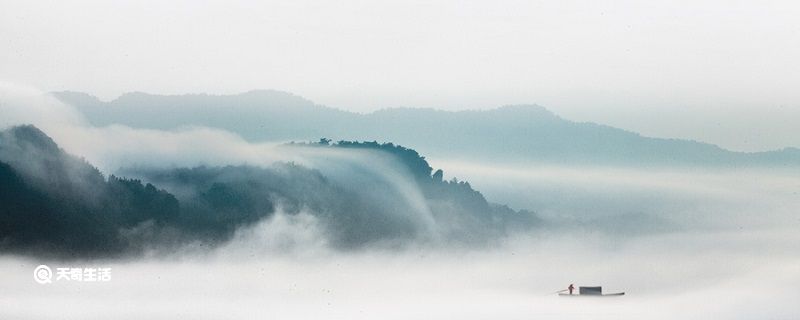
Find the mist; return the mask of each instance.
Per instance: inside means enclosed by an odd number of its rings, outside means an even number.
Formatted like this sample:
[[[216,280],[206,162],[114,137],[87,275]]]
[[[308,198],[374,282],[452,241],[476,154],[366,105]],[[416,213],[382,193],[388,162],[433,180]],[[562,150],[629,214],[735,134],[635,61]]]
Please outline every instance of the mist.
[[[17,235],[9,238],[3,246],[21,252],[53,253],[66,257],[117,255],[127,252],[179,250],[181,243],[189,242],[214,247],[229,240],[235,231],[280,212],[311,215],[323,230],[322,235],[331,246],[343,249],[357,249],[374,246],[399,248],[418,244],[472,246],[497,241],[514,229],[526,229],[536,222],[535,214],[490,203],[464,181],[443,181],[416,151],[391,144],[349,142],[315,143],[247,142],[235,134],[219,129],[200,127],[183,127],[167,130],[133,128],[114,124],[98,128],[84,122],[53,122],[44,117],[31,122],[50,129],[44,133],[33,127],[12,127],[0,135],[0,159],[12,166],[3,172],[17,188],[35,180],[39,193],[21,193],[47,205],[47,213],[13,197],[7,200],[37,215],[33,218],[12,210],[8,216],[9,233]],[[37,100],[16,99],[7,108],[12,111],[20,104],[37,105]],[[23,228],[35,229],[39,223],[54,231],[32,233],[18,231]],[[75,112],[69,105],[60,104],[52,111]],[[26,118],[13,119],[15,112],[9,112],[9,123],[25,123]],[[60,235],[57,230],[82,230]],[[71,209],[64,215],[57,207],[66,207]]]
[[[434,165],[448,168],[449,175],[467,179],[487,196],[495,201],[519,208],[529,208],[543,216],[569,223],[593,224],[600,230],[603,226],[628,233],[649,233],[653,227],[664,230],[701,230],[707,228],[760,228],[798,226],[797,208],[800,203],[800,174],[789,168],[737,168],[673,167],[635,168],[608,166],[564,166],[532,163],[528,165],[473,162],[442,159],[431,161]]]
[[[281,221],[277,219],[245,232],[228,246],[215,252],[200,254],[189,251],[177,256],[121,261],[71,263],[75,265],[107,265],[113,267],[114,279],[106,284],[57,283],[45,288],[29,280],[29,272],[39,263],[59,265],[63,263],[5,256],[0,260],[4,273],[0,277],[14,292],[4,291],[0,300],[4,315],[19,319],[96,318],[139,318],[168,319],[177,315],[199,319],[254,319],[266,316],[292,319],[323,318],[344,319],[412,319],[445,318],[482,319],[486,318],[525,319],[532,317],[547,319],[700,319],[710,317],[721,319],[750,319],[757,317],[792,319],[798,317],[796,286],[799,282],[796,236],[786,237],[787,233],[717,232],[698,234],[675,233],[621,241],[608,236],[542,233],[487,250],[456,251],[452,250],[412,249],[401,252],[371,251],[345,254],[324,249],[307,231],[315,229],[302,221]],[[574,300],[553,295],[570,283],[604,286],[605,292],[626,291],[626,297]],[[286,251],[286,238],[265,243],[283,243],[279,249],[254,244],[253,240],[265,240],[261,236],[290,234],[293,251]]]
[[[719,319],[800,319],[800,103],[800,4],[795,1],[598,1],[350,0],[332,1],[70,1],[0,0],[0,275],[0,319]],[[42,283],[38,265],[53,268],[112,268],[108,281],[65,279]],[[625,292],[624,296],[559,296],[570,285],[603,287],[603,293]]]
[[[0,281],[13,290],[0,291],[0,315],[11,318],[28,319],[173,318],[177,315],[195,319],[307,318],[366,319],[490,318],[601,319],[798,318],[800,312],[794,303],[800,296],[793,288],[800,284],[799,251],[800,174],[790,168],[629,167],[531,163],[480,162],[429,157],[431,166],[444,169],[444,181],[455,177],[468,182],[489,201],[536,213],[537,224],[480,242],[442,241],[453,235],[477,233],[471,225],[448,229],[453,217],[432,214],[430,202],[411,171],[391,157],[373,151],[302,145],[285,145],[283,141],[253,143],[222,129],[187,126],[170,130],[144,129],[118,125],[95,127],[86,123],[75,110],[35,90],[14,88],[1,106],[6,126],[30,122],[44,129],[61,148],[94,164],[105,174],[121,174],[157,184],[184,200],[201,194],[164,177],[186,168],[224,172],[213,179],[224,183],[239,175],[275,174],[282,163],[304,166],[344,188],[355,191],[376,204],[394,203],[381,220],[401,213],[414,224],[412,241],[403,238],[342,250],[330,221],[311,206],[288,207],[281,203],[269,214],[232,229],[224,240],[210,245],[199,237],[170,246],[144,244],[136,254],[118,257],[68,258],[9,253],[0,254]],[[107,283],[54,283],[45,287],[30,280],[30,272],[39,264],[58,266],[112,266],[114,279]],[[571,283],[603,286],[606,292],[626,291],[625,297],[575,300],[554,295]],[[128,236],[170,242],[169,234],[153,233],[147,223],[123,231]]]
[[[0,260],[4,272],[0,280],[17,290],[3,293],[0,302],[4,314],[13,318],[54,319],[68,317],[90,318],[173,318],[175,314],[198,319],[248,319],[266,316],[293,319],[315,318],[352,319],[500,318],[507,319],[675,319],[750,319],[757,317],[792,319],[800,316],[794,302],[800,297],[794,288],[800,285],[798,219],[800,178],[784,171],[714,172],[663,169],[656,172],[621,168],[527,167],[493,165],[494,171],[476,163],[434,162],[452,169],[449,174],[470,180],[491,199],[531,208],[544,215],[550,225],[505,239],[488,247],[411,246],[399,251],[387,248],[343,252],[329,247],[320,221],[311,214],[288,215],[280,213],[249,227],[239,229],[231,240],[215,250],[189,245],[168,254],[155,252],[143,258],[62,262],[4,255]],[[104,285],[57,283],[45,288],[29,280],[29,272],[40,263],[56,265],[106,265],[114,267],[114,280]],[[572,300],[553,295],[570,283],[604,286],[606,292],[625,291],[625,297]],[[620,225],[615,216],[631,212],[653,218]],[[551,184],[563,198],[544,191]],[[92,308],[79,307],[78,301],[90,301]]]

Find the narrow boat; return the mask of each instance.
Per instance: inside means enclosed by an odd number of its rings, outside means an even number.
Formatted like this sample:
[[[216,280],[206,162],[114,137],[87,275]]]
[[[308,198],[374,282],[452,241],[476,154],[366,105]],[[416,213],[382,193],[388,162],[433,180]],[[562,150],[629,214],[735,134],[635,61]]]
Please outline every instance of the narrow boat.
[[[601,286],[594,286],[592,287],[580,286],[577,294],[559,293],[558,295],[562,297],[611,297],[622,296],[626,293],[622,292],[613,293],[609,293],[603,294]]]

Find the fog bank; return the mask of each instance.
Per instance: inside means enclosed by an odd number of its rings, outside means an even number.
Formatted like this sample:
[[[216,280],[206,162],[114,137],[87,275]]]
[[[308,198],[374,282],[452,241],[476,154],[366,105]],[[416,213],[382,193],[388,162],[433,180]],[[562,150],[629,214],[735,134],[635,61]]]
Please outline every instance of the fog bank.
[[[750,319],[754,318],[793,319],[800,315],[794,302],[800,297],[794,289],[800,282],[795,250],[782,239],[772,239],[776,250],[738,250],[721,243],[750,237],[741,235],[715,235],[707,237],[655,236],[624,244],[600,238],[589,244],[585,237],[550,235],[546,237],[523,239],[491,251],[441,251],[373,252],[342,255],[320,250],[304,256],[275,254],[268,257],[248,257],[221,251],[211,256],[186,256],[167,259],[75,263],[71,265],[107,265],[113,267],[113,280],[107,283],[56,283],[43,286],[30,280],[30,273],[37,264],[47,262],[3,257],[0,262],[4,271],[0,280],[16,290],[0,293],[0,314],[15,319],[111,318],[120,319],[169,319],[180,316],[196,319],[254,319],[266,317],[289,319],[323,318],[328,319],[439,319],[444,318],[477,319],[493,318],[502,319],[706,319]],[[606,292],[625,291],[627,296],[616,298],[560,298],[553,293],[569,285],[603,285]],[[749,239],[770,238],[767,233]]]

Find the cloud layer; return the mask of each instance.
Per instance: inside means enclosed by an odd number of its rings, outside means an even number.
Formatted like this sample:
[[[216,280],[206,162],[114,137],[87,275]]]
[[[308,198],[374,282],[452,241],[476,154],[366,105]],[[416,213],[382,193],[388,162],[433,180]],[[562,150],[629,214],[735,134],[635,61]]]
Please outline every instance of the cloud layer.
[[[800,285],[797,252],[800,203],[800,179],[796,172],[768,170],[693,171],[685,168],[664,168],[658,171],[615,167],[508,166],[434,159],[435,166],[447,169],[446,175],[468,180],[489,199],[519,208],[534,209],[543,215],[546,226],[480,247],[446,247],[410,246],[401,251],[383,247],[344,252],[331,249],[324,221],[305,208],[292,214],[279,209],[271,217],[234,231],[229,242],[212,250],[195,241],[174,252],[127,260],[64,261],[6,255],[0,256],[0,282],[13,289],[0,292],[0,314],[9,318],[34,319],[87,318],[134,318],[172,319],[178,314],[200,319],[243,319],[267,316],[279,318],[402,319],[458,318],[549,319],[741,319],[764,318],[791,319],[800,317],[796,287]],[[371,153],[312,148],[287,149],[267,144],[250,144],[229,133],[201,128],[188,128],[172,131],[145,130],[116,126],[97,128],[85,126],[67,107],[52,107],[57,113],[48,114],[50,100],[40,97],[43,110],[3,102],[4,125],[27,121],[52,130],[55,140],[69,151],[96,162],[106,174],[125,166],[145,176],[184,166],[250,165],[261,168],[277,161],[293,161],[317,169],[330,178],[378,199],[385,193],[402,200],[411,220],[427,227],[431,213],[418,206],[422,196],[408,177],[393,161]],[[30,280],[32,269],[41,262],[54,266],[107,265],[113,267],[114,279],[108,284],[57,283],[44,287]],[[557,298],[552,293],[569,285],[603,285],[606,291],[626,291],[627,296],[617,299],[592,300]],[[20,90],[20,97],[37,96],[30,91]],[[178,195],[187,196],[177,186],[168,186]],[[365,186],[364,181],[378,182],[380,187]],[[83,303],[90,298],[91,309]]]

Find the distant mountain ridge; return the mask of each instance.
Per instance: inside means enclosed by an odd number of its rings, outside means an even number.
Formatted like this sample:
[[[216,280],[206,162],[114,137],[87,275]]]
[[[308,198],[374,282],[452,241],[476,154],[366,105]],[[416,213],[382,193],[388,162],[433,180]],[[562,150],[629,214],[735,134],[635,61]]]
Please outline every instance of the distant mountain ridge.
[[[445,111],[430,109],[392,108],[365,114],[353,113],[315,104],[309,100],[289,93],[269,90],[258,90],[235,95],[153,95],[139,92],[125,94],[112,101],[104,102],[88,94],[73,92],[54,92],[57,98],[78,108],[95,125],[121,124],[138,128],[171,129],[182,126],[198,125],[224,129],[238,134],[250,141],[314,141],[323,137],[339,140],[366,140],[389,141],[410,146],[427,155],[484,160],[502,159],[511,162],[537,161],[550,163],[650,165],[800,166],[800,149],[793,148],[764,152],[747,153],[730,151],[711,144],[688,140],[643,137],[637,133],[599,124],[566,120],[540,106],[532,105],[506,106],[491,110],[469,111]]]

